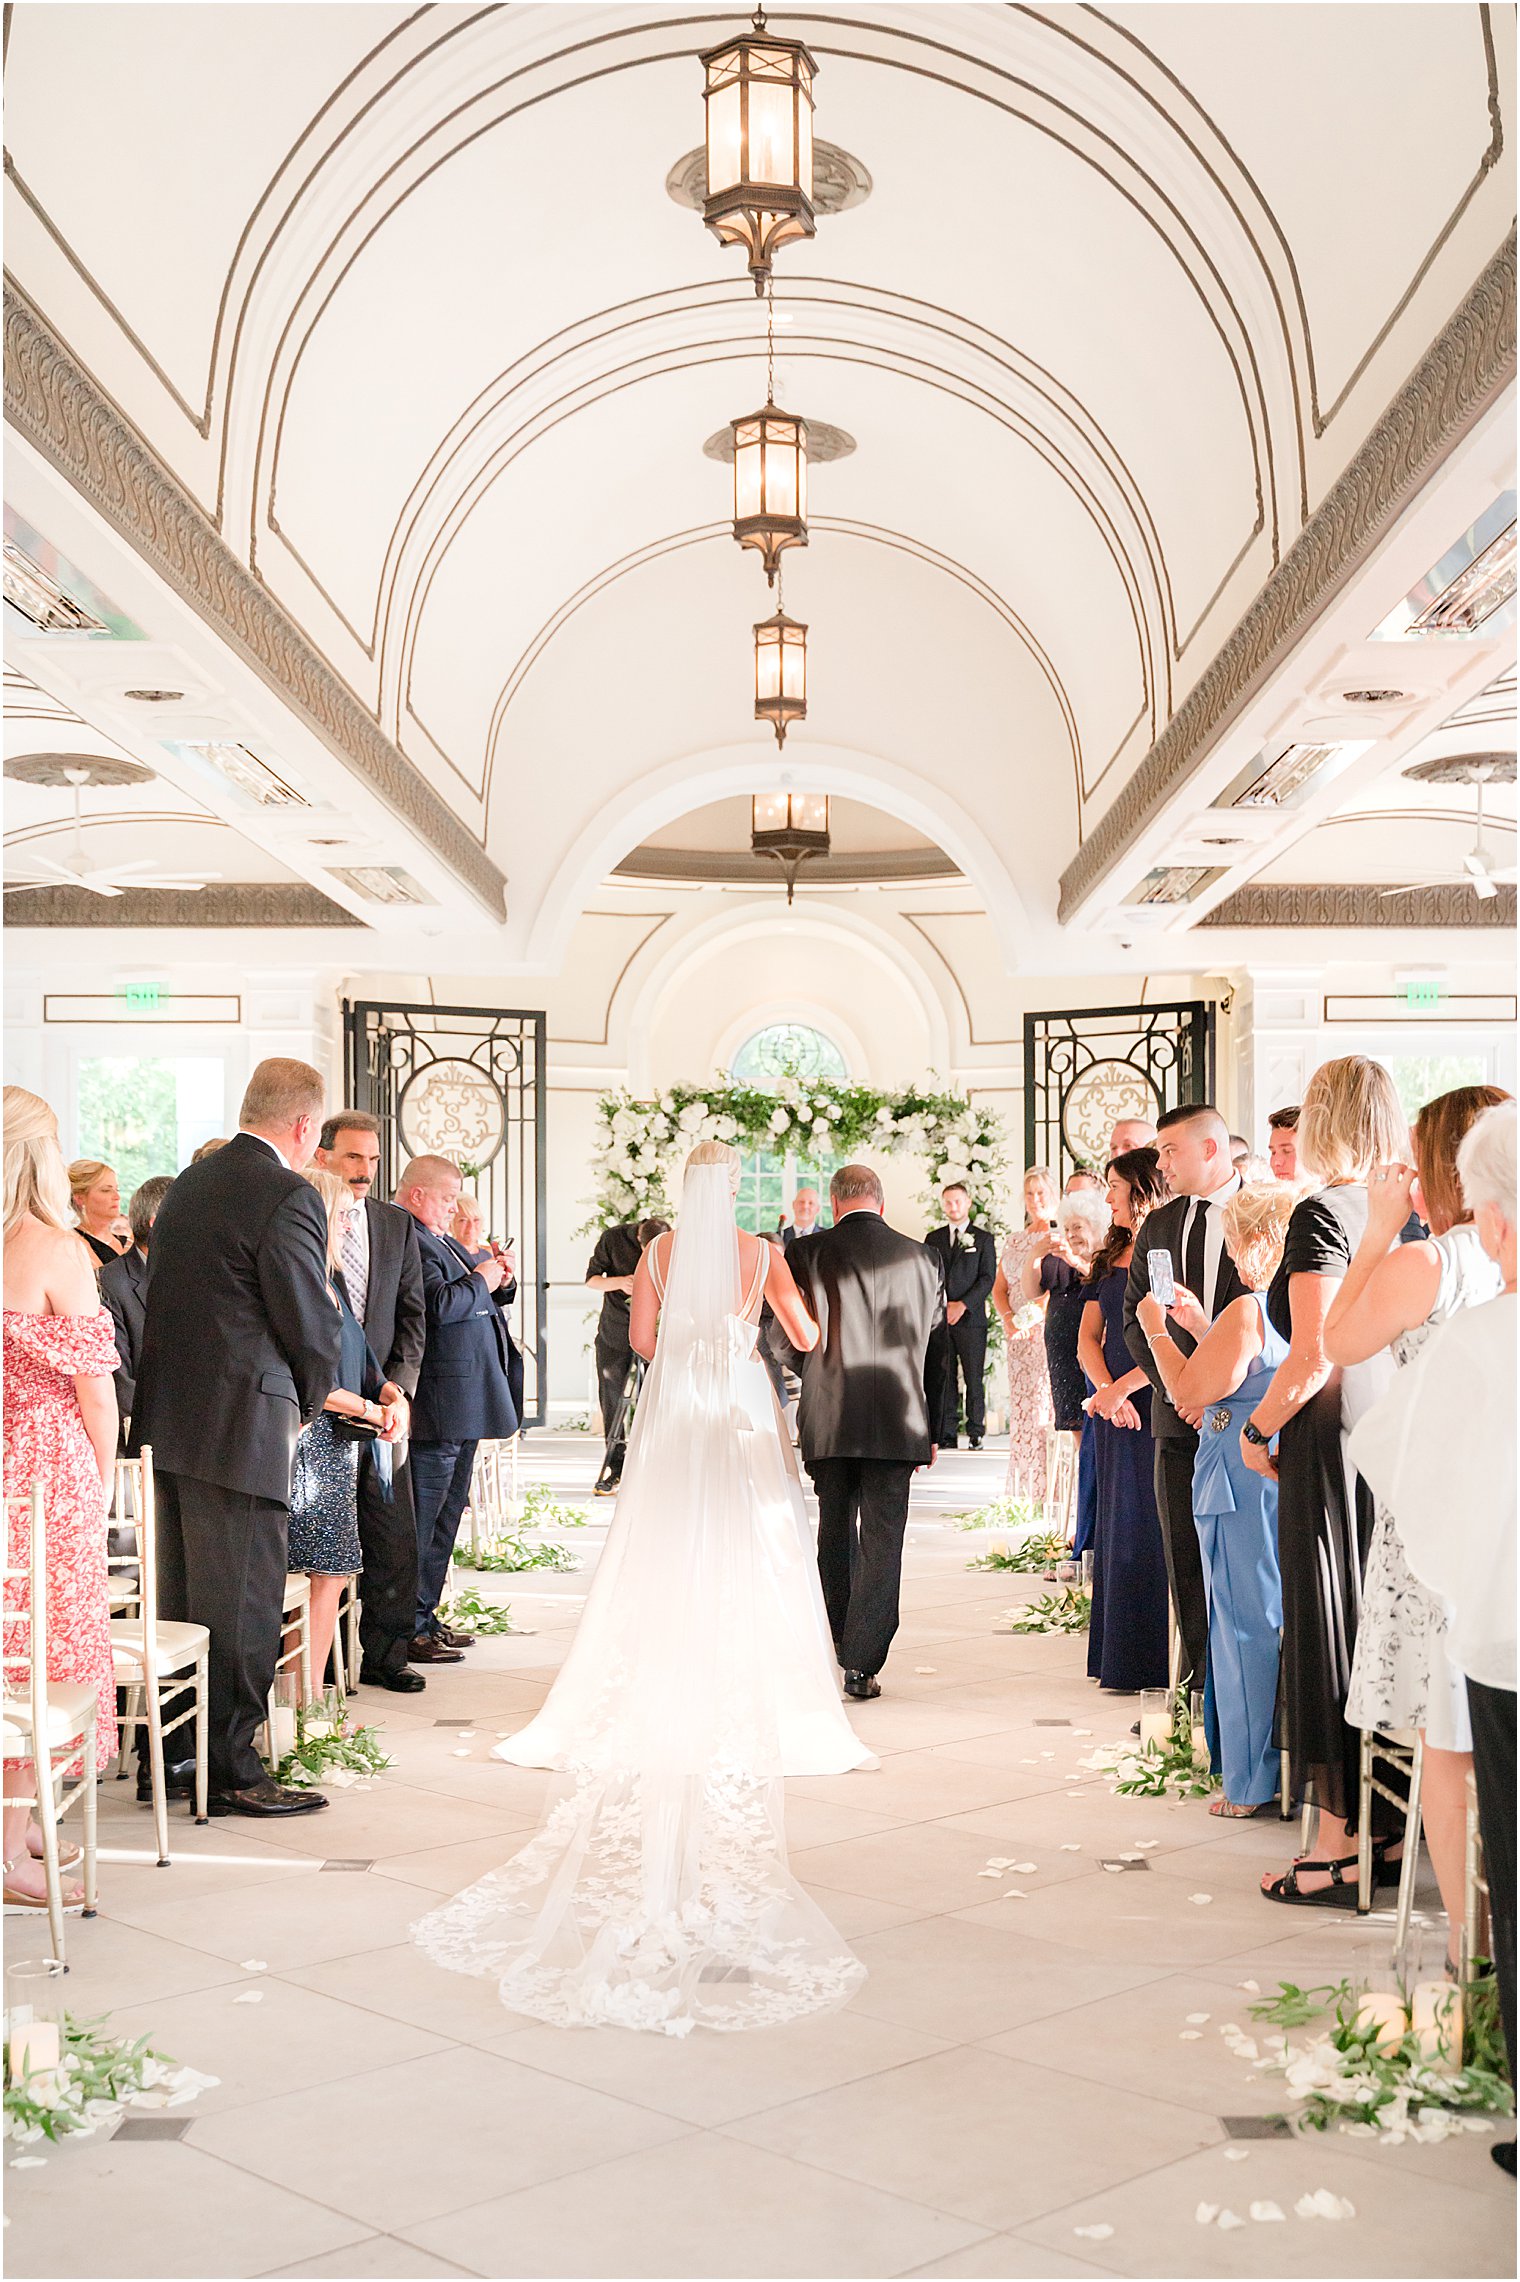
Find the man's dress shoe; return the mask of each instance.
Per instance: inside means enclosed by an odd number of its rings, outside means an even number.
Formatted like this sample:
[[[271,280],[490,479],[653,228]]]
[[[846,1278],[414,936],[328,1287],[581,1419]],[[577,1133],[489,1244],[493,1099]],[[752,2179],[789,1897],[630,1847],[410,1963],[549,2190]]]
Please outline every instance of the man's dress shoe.
[[[869,1700],[880,1696],[881,1690],[879,1682],[874,1675],[858,1671],[846,1671],[844,1677],[844,1693],[855,1700]]]
[[[430,1634],[422,1634],[413,1640],[406,1652],[408,1664],[435,1665],[454,1664],[464,1660],[462,1651],[448,1646],[440,1639]]]
[[[421,1674],[402,1665],[393,1669],[370,1670],[361,1666],[360,1685],[385,1689],[395,1692],[414,1693],[423,1691],[427,1683]]]
[[[171,1799],[187,1799],[193,1797],[195,1786],[195,1762],[191,1760],[165,1765],[165,1796]],[[136,1796],[139,1804],[151,1805],[153,1795],[148,1770],[140,1764],[137,1775]]]
[[[283,1786],[266,1777],[263,1781],[241,1788],[225,1791],[213,1791],[208,1798],[208,1811],[211,1816],[238,1814],[256,1817],[277,1817],[308,1813],[326,1808],[329,1802],[324,1795],[311,1789]]]
[[[441,1642],[447,1647],[463,1651],[474,1644],[475,1635],[451,1628],[435,1620],[431,1630],[431,1637]]]

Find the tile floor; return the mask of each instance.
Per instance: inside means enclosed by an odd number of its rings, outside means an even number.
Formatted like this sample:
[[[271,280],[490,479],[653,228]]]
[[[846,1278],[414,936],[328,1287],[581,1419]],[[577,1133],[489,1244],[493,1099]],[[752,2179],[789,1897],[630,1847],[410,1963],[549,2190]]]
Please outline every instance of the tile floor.
[[[948,1457],[921,1486],[907,1548],[903,1622],[879,1702],[853,1711],[880,1769],[792,1785],[793,1864],[870,1968],[865,1989],[845,2011],[772,2032],[685,2039],[551,2030],[505,2012],[490,1985],[435,1969],[408,1944],[407,1927],[436,1900],[495,1865],[535,1823],[543,1778],[488,1761],[489,1745],[536,1707],[574,1628],[585,1576],[511,1580],[520,1635],[481,1644],[413,1700],[362,1694],[397,1763],[391,1774],[292,1828],[175,1821],[173,1868],[153,1866],[145,1810],[107,1786],[102,1916],[71,1925],[71,2001],[221,2080],[189,2110],[180,2139],[88,2141],[6,2179],[12,2277],[842,2276],[1507,2275],[1515,2273],[1514,2194],[1477,2135],[1437,2148],[1386,2150],[1355,2139],[1231,2141],[1223,2119],[1267,2114],[1274,2092],[1219,2043],[1216,2026],[1248,2005],[1241,1981],[1320,1980],[1387,1957],[1388,1919],[1291,1914],[1258,1898],[1257,1871],[1286,1852],[1276,1821],[1220,1826],[1200,1806],[1117,1799],[1076,1762],[1136,1715],[1132,1699],[1099,1699],[1083,1676],[1083,1642],[1000,1633],[1001,1614],[1039,1583],[967,1574],[971,1542],[941,1518],[994,1492],[1002,1460]],[[1352,2200],[1356,2220],[1202,2229],[1196,2205],[1280,2204],[1325,2185]],[[540,1438],[530,1464],[564,1496],[584,1501],[595,1451],[583,1437]],[[1098,1864],[1153,1839],[1146,1872],[1115,1877]],[[266,1960],[258,2005],[237,2005],[247,1957]],[[10,1922],[11,1955],[46,1948],[34,1922]],[[989,1854],[1036,1862],[1036,1870],[982,1880]],[[1196,2042],[1181,2033],[1190,2012],[1213,2016]],[[580,1546],[594,1560],[602,1508]]]

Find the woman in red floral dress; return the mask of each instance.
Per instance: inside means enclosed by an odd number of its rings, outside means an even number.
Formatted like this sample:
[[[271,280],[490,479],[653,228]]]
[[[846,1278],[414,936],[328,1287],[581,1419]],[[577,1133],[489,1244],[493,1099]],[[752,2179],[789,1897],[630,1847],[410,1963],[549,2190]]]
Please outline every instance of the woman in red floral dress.
[[[95,1687],[98,1697],[97,1772],[115,1752],[117,1734],[106,1568],[105,1508],[116,1452],[118,1424],[113,1378],[118,1362],[109,1314],[101,1307],[91,1258],[75,1229],[54,1111],[40,1098],[16,1086],[4,1088],[4,1397],[4,1490],[7,1502],[9,1566],[26,1567],[29,1529],[27,1499],[34,1482],[44,1486],[48,1530],[48,1673],[50,1680]],[[9,1905],[35,1909],[46,1902],[39,1833],[24,1799],[4,1809],[4,1901]],[[7,1626],[7,1653],[24,1645],[22,1627]],[[82,1902],[82,1889],[65,1887],[66,1905]],[[7,1763],[7,1791],[19,1764]]]

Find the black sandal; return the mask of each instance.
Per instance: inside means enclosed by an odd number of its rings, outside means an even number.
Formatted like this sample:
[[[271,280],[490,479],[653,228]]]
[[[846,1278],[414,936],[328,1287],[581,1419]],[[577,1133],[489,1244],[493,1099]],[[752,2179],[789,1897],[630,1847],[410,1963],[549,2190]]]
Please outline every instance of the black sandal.
[[[1357,1871],[1358,1857],[1354,1854],[1347,1857],[1320,1861],[1307,1859],[1293,1863],[1287,1871],[1260,1889],[1265,1897],[1273,1901],[1297,1906],[1354,1909],[1357,1902],[1357,1884],[1354,1877],[1348,1881],[1344,1874],[1346,1870]],[[1300,1889],[1299,1873],[1310,1871],[1328,1871],[1331,1882],[1327,1886],[1307,1892]]]

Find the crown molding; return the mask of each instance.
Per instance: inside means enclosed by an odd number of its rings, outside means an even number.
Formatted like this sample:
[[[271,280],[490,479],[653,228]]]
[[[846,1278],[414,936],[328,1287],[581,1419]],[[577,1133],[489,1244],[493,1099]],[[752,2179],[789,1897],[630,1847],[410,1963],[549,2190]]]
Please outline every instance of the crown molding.
[[[1515,234],[1513,230],[1319,506],[1238,624],[1061,876],[1059,919],[1070,922],[1158,811],[1199,767],[1220,735],[1287,657],[1443,461],[1513,379],[1516,371]]]
[[[4,293],[4,390],[6,422],[31,443],[171,587],[425,843],[499,922],[505,915],[505,878],[470,832],[372,716],[285,610],[230,549],[212,522],[9,278]]]
[[[128,889],[113,897],[103,897],[84,888],[48,887],[6,897],[3,922],[8,929],[53,928],[345,928],[363,930],[367,923],[307,884],[213,883],[191,893],[170,890]]]
[[[1480,899],[1464,884],[1453,882],[1389,893],[1371,885],[1248,885],[1227,897],[1200,920],[1197,928],[1390,929],[1514,929],[1516,925],[1516,888],[1512,885],[1500,886],[1492,898]]]

